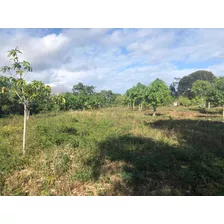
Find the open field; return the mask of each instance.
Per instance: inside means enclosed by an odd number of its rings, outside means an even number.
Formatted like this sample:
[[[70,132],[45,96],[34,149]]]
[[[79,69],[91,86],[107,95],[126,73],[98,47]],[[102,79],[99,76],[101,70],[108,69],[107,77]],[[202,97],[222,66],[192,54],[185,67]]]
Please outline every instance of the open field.
[[[152,110],[138,111],[132,111],[125,108],[115,108],[92,111],[77,111],[43,114],[32,116],[28,122],[27,145],[27,153],[24,158],[21,153],[23,120],[23,116],[12,116],[0,119],[0,195],[7,195],[224,195],[224,126],[221,115],[221,109],[202,110],[180,107],[158,108],[158,114],[153,120]]]

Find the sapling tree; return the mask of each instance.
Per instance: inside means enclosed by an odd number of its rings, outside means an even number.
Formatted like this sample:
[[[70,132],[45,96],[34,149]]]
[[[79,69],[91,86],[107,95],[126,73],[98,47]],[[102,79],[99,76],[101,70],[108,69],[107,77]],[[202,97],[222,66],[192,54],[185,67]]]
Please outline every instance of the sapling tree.
[[[157,79],[149,85],[146,91],[146,100],[150,103],[153,108],[153,116],[157,115],[156,114],[157,107],[161,105],[165,105],[166,103],[170,102],[171,98],[171,95],[170,90],[166,84],[165,83],[165,82],[159,79]]]
[[[9,66],[5,66],[1,68],[1,72],[6,73],[8,73],[10,77],[9,79],[10,81],[8,87],[9,91],[15,93],[19,99],[19,101],[23,104],[24,108],[24,120],[23,139],[23,154],[25,154],[26,133],[26,125],[28,109],[29,105],[29,101],[25,93],[26,82],[24,78],[28,72],[32,72],[32,67],[31,67],[29,62],[24,60],[20,62],[18,55],[23,53],[19,50],[17,46],[16,48],[9,51],[8,53],[8,57],[11,61],[11,65]]]

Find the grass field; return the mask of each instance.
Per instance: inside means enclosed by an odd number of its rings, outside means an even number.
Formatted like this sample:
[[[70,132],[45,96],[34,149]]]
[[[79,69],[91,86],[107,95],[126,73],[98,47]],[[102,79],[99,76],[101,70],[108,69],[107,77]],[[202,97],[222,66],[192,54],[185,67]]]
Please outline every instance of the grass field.
[[[27,149],[27,154],[23,157],[21,152],[23,116],[13,116],[0,119],[0,195],[7,195],[224,195],[224,126],[220,109],[202,110],[179,107],[158,108],[158,115],[153,119],[151,110],[140,111],[133,111],[123,108],[104,109],[96,111],[77,111],[61,112],[57,114],[45,114],[32,116],[28,122]]]

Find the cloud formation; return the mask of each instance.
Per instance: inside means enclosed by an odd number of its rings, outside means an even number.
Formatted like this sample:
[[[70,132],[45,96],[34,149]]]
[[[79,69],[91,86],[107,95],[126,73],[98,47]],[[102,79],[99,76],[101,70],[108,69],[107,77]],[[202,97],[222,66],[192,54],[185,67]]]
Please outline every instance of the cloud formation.
[[[35,79],[50,85],[55,92],[71,91],[73,85],[79,82],[95,86],[97,90],[110,89],[118,93],[123,93],[138,82],[148,85],[152,81],[157,78],[163,79],[169,85],[175,77],[182,77],[200,69],[204,69],[212,71],[216,75],[221,76],[224,72],[224,47],[223,43],[224,35],[224,29],[0,29],[0,66],[7,64],[7,51],[18,46],[23,52],[22,57],[30,62],[33,68],[33,72],[27,77],[28,81]]]

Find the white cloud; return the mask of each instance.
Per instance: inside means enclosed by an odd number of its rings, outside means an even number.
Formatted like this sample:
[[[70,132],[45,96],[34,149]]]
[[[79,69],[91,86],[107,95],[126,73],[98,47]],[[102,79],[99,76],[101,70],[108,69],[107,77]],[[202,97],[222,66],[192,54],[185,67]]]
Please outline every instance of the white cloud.
[[[28,30],[12,30],[12,32],[4,31],[0,32],[0,66],[7,64],[7,51],[17,46],[24,52],[22,58],[30,61],[34,71],[27,79],[30,80],[34,79],[39,80],[51,85],[54,91],[71,91],[72,86],[80,82],[87,84],[96,86],[97,90],[108,89],[122,93],[138,82],[148,84],[156,78],[160,78],[169,83],[176,77],[181,77],[201,68],[213,71],[216,75],[222,75],[224,71],[219,63],[224,54],[223,37],[224,39],[224,29],[116,29],[112,30],[106,29],[65,29],[58,33],[48,33],[37,30]],[[214,61],[212,66],[200,65],[201,62]],[[193,63],[192,67],[188,66],[186,68],[178,66],[178,62],[189,65]]]

